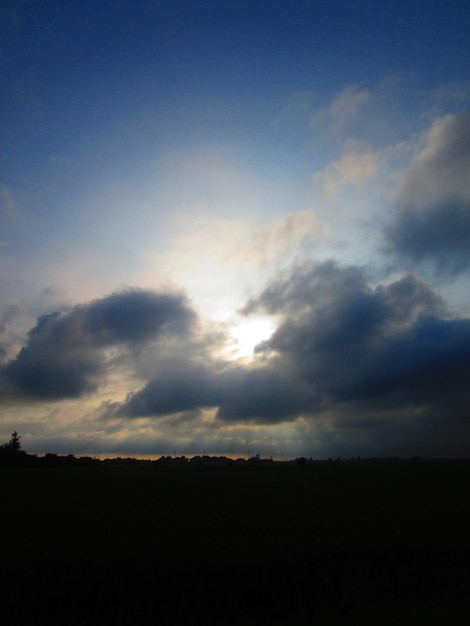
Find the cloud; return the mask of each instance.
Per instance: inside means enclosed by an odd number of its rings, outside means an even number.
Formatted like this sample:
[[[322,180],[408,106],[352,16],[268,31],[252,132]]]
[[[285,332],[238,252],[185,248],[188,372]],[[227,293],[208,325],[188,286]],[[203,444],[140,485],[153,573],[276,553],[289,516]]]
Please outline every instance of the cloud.
[[[196,367],[186,364],[162,372],[138,392],[130,394],[124,404],[118,409],[117,414],[133,417],[161,416],[199,409],[216,408],[216,419],[226,422],[272,423],[295,419],[305,404],[308,390],[286,373],[269,365],[242,366],[236,363],[213,363]]]
[[[371,285],[362,267],[340,266],[332,261],[319,264],[300,264],[283,273],[245,306],[241,314],[270,314],[278,323],[272,338],[259,344],[253,361],[244,363],[215,358],[195,329],[195,315],[184,295],[128,290],[73,308],[65,313],[55,313],[39,318],[21,352],[2,368],[3,392],[24,400],[52,400],[81,397],[101,387],[110,370],[110,351],[137,367],[143,353],[153,364],[141,370],[151,372],[146,383],[120,403],[109,394],[97,410],[85,399],[79,403],[87,413],[87,426],[79,428],[108,433],[117,449],[133,433],[154,446],[163,445],[158,433],[187,450],[198,451],[197,447],[215,438],[230,447],[231,437],[264,441],[262,433],[303,433],[306,449],[331,449],[348,450],[353,444],[360,451],[386,450],[385,436],[403,451],[408,436],[427,433],[429,450],[444,433],[451,451],[452,429],[466,425],[469,394],[467,381],[470,373],[470,319],[456,317],[428,284],[414,274],[404,274],[387,283]],[[62,411],[76,413],[75,424],[79,426],[78,406],[65,410],[60,403]]]
[[[441,299],[421,280],[413,275],[405,275],[391,283],[374,287],[369,285],[363,271],[354,267],[341,268],[331,262],[311,268],[299,268],[288,277],[275,282],[245,308],[247,314],[261,309],[280,316],[281,322],[273,336],[257,347],[259,354],[272,355],[279,367],[310,386],[316,413],[331,412],[347,421],[373,413],[377,415],[393,409],[398,416],[407,411],[430,415],[439,412],[447,417],[464,415],[469,394],[466,383],[470,370],[470,319],[452,319]]]
[[[162,333],[177,334],[186,332],[191,324],[195,321],[195,316],[184,296],[133,289],[111,295],[107,297],[93,302],[84,308],[83,317],[85,328],[92,335],[94,340],[104,345],[111,345],[124,342],[134,344],[149,340]]]
[[[215,381],[216,375],[206,367],[195,367],[188,363],[178,363],[177,367],[170,367],[151,380],[138,392],[129,394],[124,404],[118,408],[117,414],[133,417],[159,416],[213,406],[217,403],[218,399],[217,385]]]
[[[263,440],[255,427],[298,428],[309,437],[346,447],[346,438],[382,449],[384,433],[394,433],[395,444],[426,428],[445,434],[450,443],[452,425],[466,425],[469,398],[468,383],[470,372],[470,319],[456,317],[426,282],[413,274],[404,274],[387,283],[371,285],[363,268],[355,266],[340,266],[332,261],[319,264],[298,264],[275,279],[240,312],[246,316],[262,313],[272,316],[278,326],[271,338],[257,345],[255,359],[244,363],[216,358],[211,352],[211,339],[204,340],[197,329],[195,314],[186,298],[176,293],[127,290],[78,306],[66,312],[41,316],[28,335],[27,343],[14,358],[1,368],[2,395],[7,398],[36,401],[82,398],[103,388],[118,359],[147,375],[148,382],[119,402],[114,395],[99,394],[102,402],[98,411],[86,399],[87,424],[94,414],[101,431],[120,433],[118,439],[148,427],[155,442],[159,431],[190,448],[194,441],[207,441],[216,430],[220,441],[242,436],[240,429],[252,429],[256,439]],[[121,382],[130,385],[127,373]]]
[[[189,332],[196,317],[185,297],[181,295],[129,289],[76,307],[65,313],[54,313],[41,316],[34,327],[29,331],[27,342],[14,359],[5,364],[1,371],[3,394],[18,397],[27,397],[39,400],[49,399],[76,398],[96,390],[103,380],[107,371],[107,362],[105,349],[117,346],[134,350],[155,339],[169,335],[183,335]]]
[[[300,415],[309,402],[309,389],[301,382],[292,377],[289,371],[277,368],[275,363],[245,367],[230,367],[223,377],[223,395],[217,411],[216,418],[226,422],[245,422],[269,424],[294,420]]]
[[[261,310],[278,318],[278,326],[272,337],[256,346],[258,358],[248,364],[206,360],[202,366],[182,362],[163,370],[140,390],[130,395],[117,411],[118,415],[130,417],[160,417],[203,409],[213,409],[214,424],[278,424],[301,419],[335,428],[364,427],[364,423],[402,424],[407,415],[411,423],[415,419],[464,421],[470,394],[467,383],[470,372],[470,319],[453,317],[443,301],[423,280],[412,274],[404,275],[387,284],[371,286],[360,267],[342,267],[329,262],[317,265],[302,265],[275,281],[256,298],[247,303],[243,311],[246,316]]]
[[[470,267],[470,112],[453,115],[448,115],[435,121],[425,136],[424,143],[404,177],[396,199],[396,204],[399,210],[397,217],[385,231],[387,244],[392,252],[411,262],[430,264],[438,274],[451,276],[466,270]]]
[[[379,154],[368,147],[352,141],[347,141],[341,159],[332,162],[323,170],[314,174],[313,180],[314,184],[318,190],[321,198],[326,201],[336,203],[342,191],[360,187],[377,176],[380,164]]]
[[[314,211],[310,209],[306,209],[290,213],[287,217],[270,223],[256,230],[248,242],[247,257],[257,261],[262,265],[272,264],[290,255],[295,251],[296,255],[303,247],[320,240],[324,232],[324,227]]]
[[[341,129],[356,116],[362,107],[371,101],[372,97],[370,90],[366,89],[362,89],[356,84],[352,84],[343,88],[331,102],[328,106],[316,112],[311,119],[311,125],[315,128],[321,126],[326,123],[332,124],[333,128],[337,130]]]

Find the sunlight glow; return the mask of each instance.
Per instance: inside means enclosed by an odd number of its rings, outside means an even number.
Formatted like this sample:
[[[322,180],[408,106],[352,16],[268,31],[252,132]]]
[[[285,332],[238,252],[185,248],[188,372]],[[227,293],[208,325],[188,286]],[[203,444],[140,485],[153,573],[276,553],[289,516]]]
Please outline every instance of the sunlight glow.
[[[275,329],[274,323],[271,319],[264,317],[253,317],[255,318],[244,319],[232,327],[229,332],[230,336],[233,341],[232,348],[232,353],[235,359],[244,358],[249,358],[253,357],[255,346],[261,342],[270,338]]]

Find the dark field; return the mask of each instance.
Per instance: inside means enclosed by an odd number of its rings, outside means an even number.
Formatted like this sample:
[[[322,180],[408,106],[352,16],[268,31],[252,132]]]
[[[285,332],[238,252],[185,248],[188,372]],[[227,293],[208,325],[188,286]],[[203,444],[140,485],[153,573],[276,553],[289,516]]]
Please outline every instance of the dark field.
[[[470,624],[470,462],[368,462],[364,461],[235,468],[116,468],[104,467],[76,468],[24,467],[0,468],[2,507],[1,521],[2,541],[1,567],[2,619],[4,624],[232,624]]]

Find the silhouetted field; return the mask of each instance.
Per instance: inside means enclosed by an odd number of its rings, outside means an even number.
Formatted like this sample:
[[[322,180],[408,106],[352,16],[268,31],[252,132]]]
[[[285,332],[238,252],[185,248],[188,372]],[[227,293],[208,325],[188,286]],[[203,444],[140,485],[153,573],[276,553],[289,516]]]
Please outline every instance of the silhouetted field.
[[[2,553],[1,568],[2,614],[5,624],[166,624],[464,624],[470,617],[470,462],[383,462],[379,461],[221,468],[155,467],[4,467],[0,468],[2,503]]]

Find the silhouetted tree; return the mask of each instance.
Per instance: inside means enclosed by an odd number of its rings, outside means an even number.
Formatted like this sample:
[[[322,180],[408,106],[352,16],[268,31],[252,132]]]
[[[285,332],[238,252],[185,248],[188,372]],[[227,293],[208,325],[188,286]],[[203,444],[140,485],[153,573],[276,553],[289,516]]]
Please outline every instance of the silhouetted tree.
[[[12,434],[8,443],[5,444],[5,446],[10,452],[14,453],[18,453],[22,452],[21,443],[20,441],[21,437],[16,430],[12,433]]]
[[[15,430],[11,436],[9,441],[0,446],[0,464],[21,464],[25,463],[29,456],[22,450],[20,439],[22,438]]]

